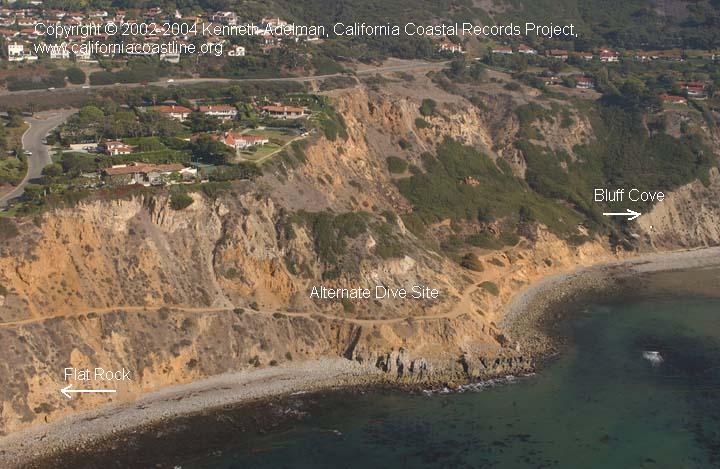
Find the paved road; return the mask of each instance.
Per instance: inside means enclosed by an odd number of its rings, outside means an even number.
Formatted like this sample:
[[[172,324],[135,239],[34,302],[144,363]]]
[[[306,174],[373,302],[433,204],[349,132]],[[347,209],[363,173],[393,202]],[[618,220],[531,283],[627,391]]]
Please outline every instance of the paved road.
[[[31,95],[43,93],[62,93],[72,91],[87,90],[85,91],[123,87],[132,88],[144,86],[155,86],[164,87],[204,83],[227,83],[250,82],[300,82],[321,81],[331,78],[345,76],[341,73],[301,77],[273,78],[195,78],[179,79],[150,82],[146,85],[139,83],[131,83],[116,85],[72,85],[51,91],[46,89],[11,91],[4,90],[0,92],[0,96],[15,95]],[[411,62],[366,68],[356,71],[356,75],[372,75],[380,73],[426,70],[438,70],[446,67],[448,62],[435,62],[413,61]]]
[[[44,113],[40,117],[27,118],[25,119],[29,126],[28,130],[22,135],[22,143],[24,150],[31,152],[28,156],[28,170],[22,182],[10,192],[0,198],[0,207],[5,206],[10,200],[18,197],[23,194],[25,185],[31,180],[40,176],[44,167],[52,162],[49,153],[49,146],[42,143],[49,133],[76,111],[63,110]]]

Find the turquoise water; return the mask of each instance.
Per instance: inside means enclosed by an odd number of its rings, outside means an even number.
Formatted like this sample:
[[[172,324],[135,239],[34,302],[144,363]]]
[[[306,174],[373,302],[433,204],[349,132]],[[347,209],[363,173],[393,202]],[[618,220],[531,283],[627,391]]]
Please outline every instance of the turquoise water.
[[[537,375],[517,379],[510,384],[459,394],[408,395],[399,393],[339,394],[319,397],[305,418],[263,435],[247,437],[209,455],[177,461],[185,468],[204,467],[505,467],[620,468],[633,467],[673,468],[720,467],[720,299],[686,297],[654,299],[592,306],[579,313],[563,327],[571,340],[570,348]],[[647,351],[658,351],[664,362],[656,365],[642,354]]]

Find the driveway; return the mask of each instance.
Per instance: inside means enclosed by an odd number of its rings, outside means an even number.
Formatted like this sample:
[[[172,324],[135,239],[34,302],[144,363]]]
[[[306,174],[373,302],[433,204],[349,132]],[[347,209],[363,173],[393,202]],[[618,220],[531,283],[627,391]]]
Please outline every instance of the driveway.
[[[28,130],[23,134],[22,139],[23,149],[31,153],[27,156],[28,166],[28,170],[21,183],[12,190],[0,198],[0,207],[6,206],[9,201],[22,195],[26,184],[31,180],[41,176],[43,168],[52,162],[49,153],[49,146],[42,143],[51,131],[61,124],[71,115],[77,111],[71,110],[60,110],[41,113],[33,117],[24,119],[29,125]]]

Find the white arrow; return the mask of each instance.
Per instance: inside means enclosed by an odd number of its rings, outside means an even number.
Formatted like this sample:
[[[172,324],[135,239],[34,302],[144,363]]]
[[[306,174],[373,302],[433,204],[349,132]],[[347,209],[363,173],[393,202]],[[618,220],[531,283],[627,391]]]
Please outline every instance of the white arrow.
[[[115,393],[117,390],[112,390],[104,389],[100,390],[78,389],[72,389],[72,383],[59,391],[69,399],[73,398],[70,393]]]
[[[630,209],[627,209],[627,212],[618,212],[620,213],[607,212],[603,213],[603,215],[608,216],[629,216],[628,221],[631,221],[636,219],[643,214]]]

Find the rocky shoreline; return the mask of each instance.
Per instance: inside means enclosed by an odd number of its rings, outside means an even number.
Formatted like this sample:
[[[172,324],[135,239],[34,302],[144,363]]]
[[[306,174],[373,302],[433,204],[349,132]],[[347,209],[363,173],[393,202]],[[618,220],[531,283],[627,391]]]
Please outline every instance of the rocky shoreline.
[[[720,247],[642,255],[631,259],[596,265],[568,273],[551,276],[532,285],[516,296],[506,309],[503,320],[500,326],[513,340],[521,344],[522,352],[538,363],[557,353],[562,346],[562,337],[552,330],[569,314],[590,303],[620,298],[631,295],[637,298],[652,293],[646,289],[646,279],[648,275],[667,272],[708,268],[720,266]]]
[[[372,363],[362,364],[342,358],[329,358],[246,372],[230,373],[203,380],[150,393],[131,404],[119,404],[102,407],[92,412],[70,416],[46,426],[32,428],[0,438],[0,467],[47,467],[71,461],[80,455],[97,450],[111,450],[131,435],[156,433],[168,424],[216,415],[218,410],[237,412],[244,408],[243,415],[253,423],[242,427],[251,430],[262,430],[274,427],[295,414],[286,404],[295,396],[342,390],[353,392],[386,387],[416,390],[430,386],[458,385],[467,383],[467,377],[490,377],[508,374],[507,369],[531,371],[559,350],[562,344],[548,332],[548,327],[561,321],[566,314],[589,302],[641,291],[643,275],[666,271],[704,268],[720,265],[720,247],[699,250],[647,255],[630,260],[601,265],[546,278],[523,291],[509,305],[500,328],[507,333],[514,356],[499,358],[501,367],[464,357],[459,360],[462,372],[434,373],[425,380],[403,380]],[[268,414],[267,407],[285,410]]]

